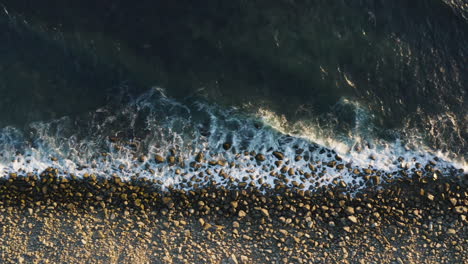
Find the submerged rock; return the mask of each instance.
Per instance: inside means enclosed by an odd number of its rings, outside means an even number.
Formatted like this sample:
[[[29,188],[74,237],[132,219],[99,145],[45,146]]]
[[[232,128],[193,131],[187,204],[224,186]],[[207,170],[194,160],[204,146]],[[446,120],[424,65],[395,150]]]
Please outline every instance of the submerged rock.
[[[155,154],[155,159],[154,157],[156,163],[164,163],[165,161],[164,157],[161,157],[163,156],[157,154],[156,156]]]
[[[262,154],[257,154],[255,157],[256,160],[260,162],[262,162],[266,160],[266,157]]]
[[[200,163],[204,161],[204,153],[200,152],[196,155],[195,160],[196,162]]]
[[[224,143],[222,147],[223,147],[224,150],[229,150],[231,148],[232,144],[228,142],[227,142],[225,143]]]
[[[283,160],[284,158],[284,154],[282,152],[274,151],[272,154],[279,160]]]

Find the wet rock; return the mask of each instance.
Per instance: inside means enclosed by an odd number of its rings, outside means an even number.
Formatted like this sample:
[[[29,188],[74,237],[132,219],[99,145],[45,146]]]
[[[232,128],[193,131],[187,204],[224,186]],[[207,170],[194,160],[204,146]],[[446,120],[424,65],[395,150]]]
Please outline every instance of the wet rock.
[[[375,175],[371,177],[373,181],[373,182],[375,185],[379,185],[381,183],[381,179],[380,176],[376,175]]]
[[[232,144],[228,142],[227,142],[225,143],[224,143],[222,147],[223,147],[224,150],[229,150],[231,148]]]
[[[260,162],[262,162],[266,160],[266,157],[262,154],[257,154],[255,157],[256,160]]]
[[[155,162],[159,164],[162,163],[166,162],[165,161],[164,157],[163,157],[160,155],[155,155]]]
[[[176,160],[175,156],[170,156],[167,158],[167,162],[171,165],[175,165],[176,161]]]
[[[272,154],[279,160],[283,160],[284,158],[284,154],[282,152],[274,151]]]
[[[195,160],[196,162],[201,163],[204,161],[204,154],[201,152],[200,152],[196,155]]]
[[[275,165],[276,167],[280,167],[282,165],[282,161],[281,160],[277,160],[276,162],[275,160]]]

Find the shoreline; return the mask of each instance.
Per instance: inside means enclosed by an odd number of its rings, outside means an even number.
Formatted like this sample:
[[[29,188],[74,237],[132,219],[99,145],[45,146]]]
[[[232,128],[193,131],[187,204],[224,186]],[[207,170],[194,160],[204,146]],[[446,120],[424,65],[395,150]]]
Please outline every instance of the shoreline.
[[[425,181],[414,178],[401,178],[396,181],[361,191],[353,197],[341,187],[323,187],[314,192],[280,188],[263,193],[255,188],[229,190],[219,186],[209,186],[191,191],[155,189],[151,182],[139,179],[123,182],[117,177],[106,179],[90,176],[80,179],[57,177],[52,169],[41,176],[0,178],[0,210],[2,229],[0,240],[2,247],[0,261],[6,263],[45,263],[76,262],[105,263],[249,263],[467,263],[468,237],[468,208],[468,175]]]

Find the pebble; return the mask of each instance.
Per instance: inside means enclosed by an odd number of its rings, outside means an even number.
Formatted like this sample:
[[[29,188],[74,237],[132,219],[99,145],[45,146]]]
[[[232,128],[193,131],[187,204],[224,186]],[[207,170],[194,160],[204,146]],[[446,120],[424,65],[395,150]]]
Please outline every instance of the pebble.
[[[229,257],[228,262],[230,264],[237,264],[239,263],[235,255],[233,254]]]
[[[165,162],[164,156],[163,158],[161,155],[155,155],[155,159],[156,163],[161,163]]]
[[[283,160],[284,158],[284,154],[282,152],[274,151],[272,154],[279,160]]]
[[[238,212],[238,216],[241,218],[245,217],[246,215],[245,211],[241,210]]]
[[[348,219],[352,222],[356,224],[357,222],[358,224],[358,221],[356,217],[354,216],[348,216]]]
[[[257,154],[255,157],[256,160],[260,162],[262,162],[266,160],[266,157],[262,154]]]
[[[355,214],[355,211],[353,207],[347,206],[349,207],[346,207],[345,211],[348,215],[352,215]]]

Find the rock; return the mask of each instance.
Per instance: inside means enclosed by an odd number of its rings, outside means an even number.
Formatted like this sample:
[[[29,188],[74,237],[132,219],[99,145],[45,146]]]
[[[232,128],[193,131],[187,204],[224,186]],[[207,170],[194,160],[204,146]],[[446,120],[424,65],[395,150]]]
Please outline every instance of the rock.
[[[374,184],[379,185],[381,181],[381,180],[380,176],[376,175],[372,176],[372,181],[373,179]]]
[[[357,222],[358,224],[358,221],[356,217],[354,216],[348,216],[348,219],[352,222],[356,224]]]
[[[260,162],[262,162],[266,160],[266,157],[262,154],[257,154],[255,157],[256,160]]]
[[[174,165],[176,163],[176,159],[175,156],[170,156],[167,158],[167,162],[171,165]]]
[[[238,201],[233,201],[229,204],[233,207],[232,208],[236,209],[238,206]]]
[[[202,163],[204,160],[204,154],[201,152],[200,152],[196,155],[195,160],[196,161],[199,163]]]
[[[354,215],[355,211],[353,207],[348,206],[347,208],[346,206],[345,212],[349,215]]]
[[[467,212],[468,212],[468,208],[463,206],[457,206],[455,207],[454,208],[455,212],[459,214],[463,214]]]
[[[258,208],[254,208],[260,211],[265,217],[269,218],[269,213],[267,209],[263,208],[262,208],[256,207]]]
[[[203,226],[203,230],[207,230],[212,228],[213,226],[211,224],[207,223],[206,222]]]
[[[450,235],[455,235],[457,233],[455,229],[450,228],[450,229],[447,230],[447,234]]]
[[[233,253],[228,259],[228,261],[227,259],[228,264],[237,264],[239,263],[235,255]]]
[[[435,199],[434,195],[433,195],[429,193],[427,193],[427,196],[428,200],[433,201]]]
[[[246,212],[242,210],[241,210],[238,212],[238,216],[241,218],[245,217],[246,216]]]
[[[231,148],[232,144],[227,142],[223,144],[223,149],[225,150],[229,150]]]
[[[455,198],[451,198],[449,199],[452,205],[452,206],[456,206],[457,204],[457,199]]]
[[[155,155],[155,162],[159,164],[160,163],[162,163],[166,160],[160,155]]]
[[[284,154],[280,152],[276,151],[275,150],[272,154],[279,160],[283,160],[284,158]]]

